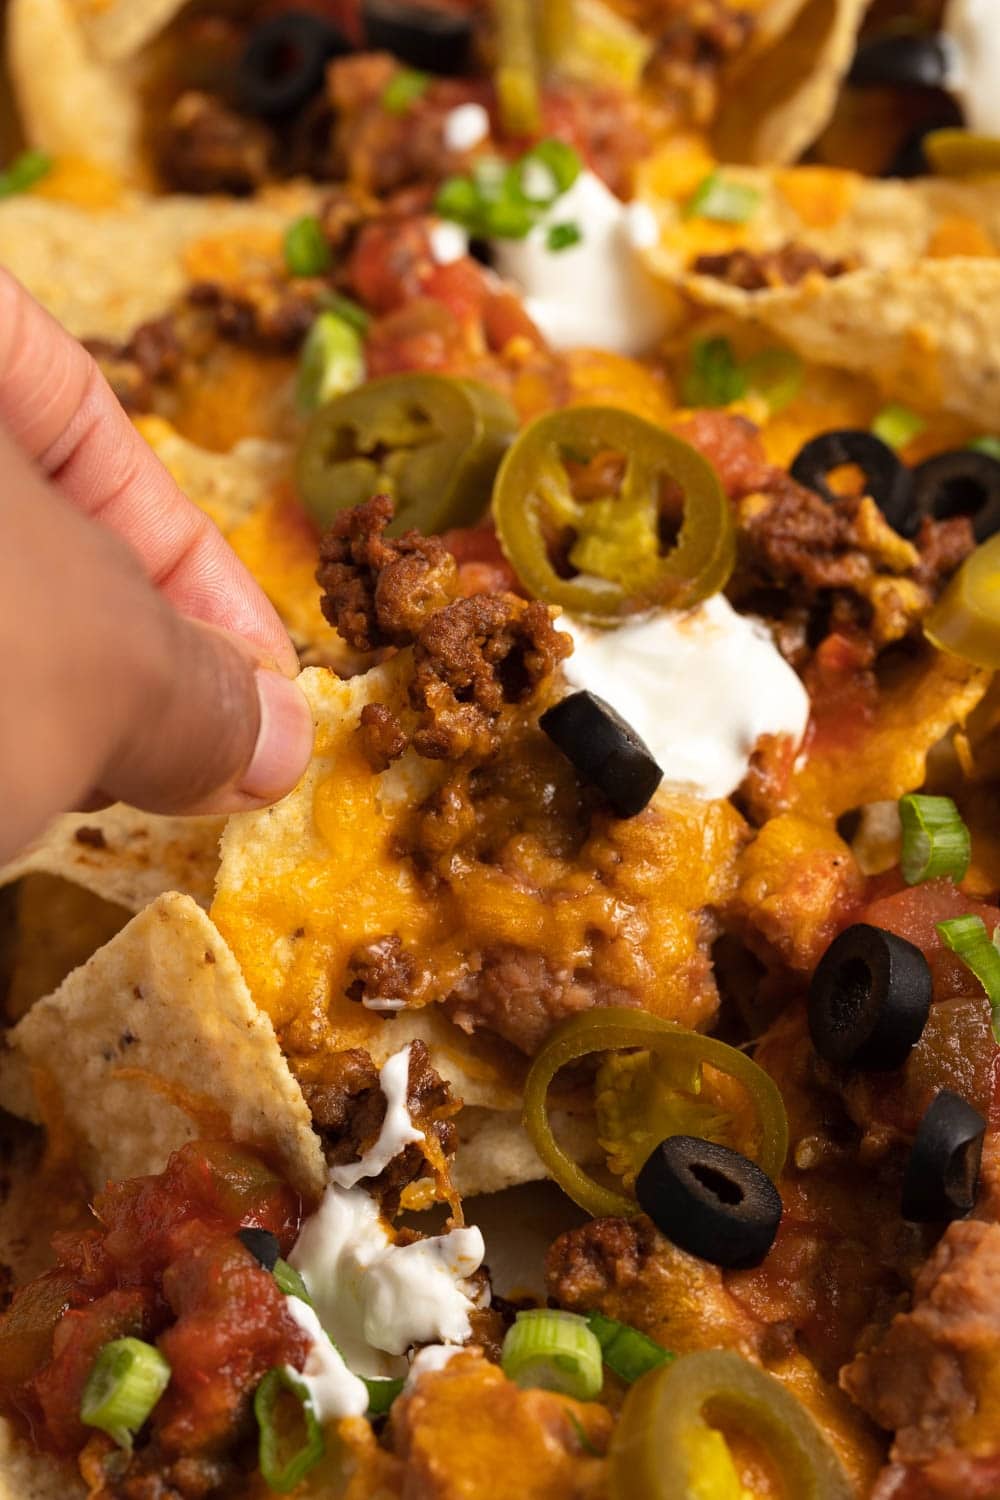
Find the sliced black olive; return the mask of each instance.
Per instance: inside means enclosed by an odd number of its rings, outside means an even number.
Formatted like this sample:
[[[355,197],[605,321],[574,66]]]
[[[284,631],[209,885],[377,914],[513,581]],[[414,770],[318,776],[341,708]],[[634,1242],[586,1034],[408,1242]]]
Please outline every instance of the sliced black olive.
[[[890,525],[899,531],[906,525],[910,514],[909,473],[892,448],[865,429],[837,429],[818,435],[806,443],[797,455],[789,471],[796,481],[813,490],[830,504],[837,498],[827,483],[827,476],[839,467],[852,464],[861,469],[865,477],[867,492],[874,500]]]
[[[910,1222],[939,1223],[963,1217],[970,1212],[975,1204],[986,1124],[982,1116],[960,1096],[948,1090],[942,1090],[927,1109],[918,1127],[904,1175],[902,1194],[902,1217]]]
[[[664,1140],[646,1160],[636,1180],[636,1195],[641,1208],[665,1235],[679,1247],[714,1264],[728,1268],[744,1268],[760,1264],[772,1246],[782,1214],[782,1200],[770,1177],[754,1162],[728,1147],[696,1137],[677,1135]]]
[[[809,1030],[817,1053],[830,1064],[865,1071],[900,1068],[923,1032],[933,995],[929,964],[920,949],[896,934],[860,922],[849,927],[834,940],[819,962],[810,985],[808,1011]]]
[[[467,71],[471,61],[473,30],[471,17],[401,0],[364,0],[362,8],[367,46],[372,49],[388,51],[410,66],[433,73],[455,75]]]
[[[981,543],[1000,530],[1000,461],[984,453],[969,449],[960,449],[936,455],[916,466],[912,472],[912,515],[911,526],[914,531],[920,518],[926,515],[938,520],[964,515],[971,520],[976,541]]]
[[[918,35],[886,35],[874,37],[859,44],[847,81],[857,87],[896,85],[935,88],[944,86],[948,73],[948,57],[940,36],[932,34]]]
[[[254,28],[236,68],[235,85],[239,103],[248,113],[267,118],[286,116],[295,112],[322,89],[328,59],[352,51],[350,42],[338,28],[318,15],[309,12],[287,11],[262,22]]]
[[[265,1270],[272,1271],[281,1254],[279,1242],[275,1235],[267,1230],[249,1227],[240,1229],[236,1236],[257,1260]]]
[[[543,731],[573,764],[584,783],[595,787],[604,795],[618,818],[633,817],[648,805],[664,774],[646,745],[631,727],[603,700],[586,690],[569,695],[544,713],[539,722]]]

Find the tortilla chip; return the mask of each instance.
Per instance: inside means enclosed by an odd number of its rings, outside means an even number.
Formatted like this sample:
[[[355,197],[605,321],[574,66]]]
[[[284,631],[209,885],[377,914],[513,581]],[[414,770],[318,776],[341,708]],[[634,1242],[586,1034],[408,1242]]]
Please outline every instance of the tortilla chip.
[[[962,724],[982,698],[992,677],[990,672],[928,647],[919,661],[907,663],[881,691],[874,723],[846,727],[846,732],[833,743],[816,745],[794,773],[790,790],[790,806],[817,821],[833,821],[846,812],[877,802],[892,801],[924,785],[928,754],[945,735]]]
[[[763,41],[783,32],[766,51],[751,47],[724,79],[721,107],[711,130],[715,149],[721,160],[751,163],[782,163],[796,160],[823,130],[833,113],[842,82],[853,58],[858,31],[869,0],[813,0],[802,7],[792,4],[776,7],[770,28],[765,26]]]
[[[94,1189],[109,1180],[162,1171],[171,1152],[200,1135],[223,1135],[265,1149],[292,1183],[308,1197],[320,1196],[325,1178],[323,1156],[304,1099],[279,1050],[271,1023],[255,1006],[233,956],[209,919],[190,897],[173,893],[161,896],[47,998],[37,1003],[6,1038],[13,1060],[30,1072],[38,1115],[45,1117],[56,1143],[66,1134],[74,1143],[74,1155]]]
[[[78,1500],[85,1500],[87,1489],[73,1466],[60,1464],[56,1461],[29,1448],[17,1439],[13,1429],[5,1419],[0,1418],[0,1500]]]
[[[127,909],[97,897],[80,886],[51,875],[36,873],[21,879],[16,889],[17,928],[12,947],[12,966],[5,999],[6,1019],[16,1023],[38,999],[54,991],[72,970],[80,966],[123,927],[131,915]]]
[[[71,0],[9,0],[7,11],[8,67],[27,143],[57,156],[85,156],[131,182],[140,177],[140,101],[127,74],[94,57],[76,20]]]
[[[276,188],[251,201],[178,196],[151,198],[133,193],[122,208],[96,214],[69,203],[50,201],[32,193],[14,196],[0,203],[0,261],[76,336],[126,340],[140,323],[163,314],[193,280],[201,279],[226,249],[260,241],[262,235],[277,248],[289,221],[315,204],[316,192],[306,186]],[[74,115],[74,128],[79,136],[79,115]]]
[[[219,817],[172,817],[149,814],[119,803],[97,812],[66,814],[56,819],[41,837],[0,870],[0,887],[37,871],[64,878],[107,901],[137,913],[165,891],[180,891],[206,907],[210,904],[218,856],[218,842],[226,819]]]
[[[547,1179],[548,1172],[524,1130],[520,1111],[495,1111],[467,1106],[455,1119],[459,1140],[451,1176],[455,1188],[462,1197],[499,1192],[512,1186]],[[558,1140],[574,1159],[585,1165],[606,1160],[597,1140],[593,1114],[582,1115],[553,1110],[550,1119]]]
[[[72,0],[72,8],[90,47],[98,56],[107,61],[116,61],[132,56],[164,29],[183,8],[187,0]]]

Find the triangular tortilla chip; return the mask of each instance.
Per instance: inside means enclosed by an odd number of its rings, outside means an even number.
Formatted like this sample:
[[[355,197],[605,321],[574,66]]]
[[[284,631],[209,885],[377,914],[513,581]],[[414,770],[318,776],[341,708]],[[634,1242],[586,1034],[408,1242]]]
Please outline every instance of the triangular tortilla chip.
[[[39,838],[6,866],[0,866],[0,887],[37,871],[74,882],[103,899],[137,913],[166,891],[180,891],[207,907],[210,901],[218,858],[218,845],[225,819],[218,817],[167,817],[146,813],[119,803],[96,812],[67,814],[57,818]]]
[[[33,873],[20,880],[14,893],[16,929],[11,942],[11,962],[3,1008],[9,1023],[19,1020],[37,1000],[54,991],[70,972],[85,962],[127,922],[131,914],[123,907],[103,900],[77,884],[47,874]]]
[[[39,1002],[7,1036],[14,1060],[30,1071],[38,1110],[55,1135],[67,1131],[76,1144],[76,1157],[91,1183],[160,1171],[173,1150],[200,1135],[221,1134],[263,1148],[302,1193],[320,1195],[325,1177],[322,1154],[302,1095],[280,1052],[270,1021],[255,1007],[234,959],[213,923],[189,896],[169,893],[156,900],[49,997]]]

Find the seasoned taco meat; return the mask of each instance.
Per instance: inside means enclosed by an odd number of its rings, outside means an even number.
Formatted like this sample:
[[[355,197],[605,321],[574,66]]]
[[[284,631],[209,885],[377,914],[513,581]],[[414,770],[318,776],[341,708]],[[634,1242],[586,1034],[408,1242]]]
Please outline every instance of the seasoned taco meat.
[[[276,146],[272,132],[260,122],[232,111],[215,96],[192,90],[181,95],[174,104],[167,118],[159,155],[161,172],[172,187],[185,192],[250,194],[268,179]]]
[[[851,261],[844,259],[829,260],[809,247],[789,242],[775,250],[755,252],[742,248],[718,254],[701,254],[692,262],[691,271],[715,278],[730,286],[749,292],[772,288],[797,285],[809,275],[817,274],[830,280],[853,268]]]

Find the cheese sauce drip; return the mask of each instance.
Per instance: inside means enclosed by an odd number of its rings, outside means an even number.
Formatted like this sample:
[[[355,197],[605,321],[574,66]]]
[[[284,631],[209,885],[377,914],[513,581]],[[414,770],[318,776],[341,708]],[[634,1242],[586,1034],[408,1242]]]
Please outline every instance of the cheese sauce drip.
[[[486,1251],[481,1231],[473,1227],[457,1228],[401,1246],[394,1243],[375,1202],[357,1183],[364,1177],[377,1175],[408,1143],[425,1138],[409,1116],[406,1104],[410,1054],[409,1046],[387,1060],[379,1075],[388,1108],[379,1138],[358,1163],[333,1168],[320,1208],[304,1222],[289,1260],[303,1278],[313,1306],[289,1296],[288,1311],[313,1342],[304,1372],[290,1372],[304,1383],[319,1420],[364,1413],[368,1403],[366,1387],[358,1377],[390,1378],[407,1374],[406,1352],[415,1345],[433,1344],[439,1351],[424,1364],[438,1368],[444,1360],[443,1346],[464,1344],[471,1335],[470,1313],[488,1303],[489,1293],[468,1282],[481,1265]]]
[[[1000,137],[1000,13],[995,0],[949,0],[944,13],[941,33],[948,61],[946,86],[962,106],[966,124],[971,131]]]
[[[576,688],[589,690],[613,706],[644,740],[663,771],[665,785],[709,799],[725,798],[737,789],[746,774],[754,748],[762,735],[789,736],[797,746],[804,735],[810,712],[809,696],[799,677],[779,654],[763,624],[738,614],[721,594],[690,611],[661,613],[611,630],[594,629],[564,616],[559,623],[573,638],[576,648],[563,667],[568,681]]]
[[[491,242],[497,271],[523,293],[526,311],[556,349],[589,346],[631,356],[650,349],[667,330],[668,316],[663,296],[644,266],[637,251],[655,241],[658,229],[648,207],[640,204],[627,205],[617,199],[595,174],[584,170],[567,192],[559,196],[524,239],[498,239]],[[561,250],[549,249],[550,230],[570,223],[580,234],[579,242]]]

